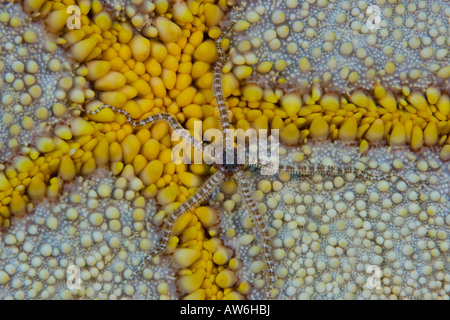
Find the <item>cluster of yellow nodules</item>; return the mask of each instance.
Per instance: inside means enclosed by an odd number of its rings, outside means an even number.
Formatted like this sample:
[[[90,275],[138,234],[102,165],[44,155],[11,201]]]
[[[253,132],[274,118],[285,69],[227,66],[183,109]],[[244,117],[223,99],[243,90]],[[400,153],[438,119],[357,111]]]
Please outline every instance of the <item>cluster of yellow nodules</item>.
[[[4,171],[0,173],[0,228],[8,228],[11,223],[11,215],[18,216],[22,216],[25,212],[30,212],[33,208],[31,201],[36,201],[46,197],[51,200],[57,197],[62,186],[60,178],[55,177],[51,177],[55,171],[66,166],[66,159],[71,162],[70,158],[64,158],[53,161],[47,162],[44,156],[40,156],[37,152],[32,152],[27,156],[16,156],[10,165],[6,167]]]
[[[249,293],[249,284],[244,281],[239,283],[236,273],[241,267],[241,262],[233,256],[233,252],[230,248],[225,247],[221,239],[217,237],[213,229],[210,229],[208,236],[204,230],[218,224],[218,213],[213,207],[204,206],[196,209],[194,213],[187,213],[180,218],[175,224],[174,229],[174,235],[170,241],[168,251],[173,253],[173,262],[175,267],[179,268],[178,275],[176,282],[177,288],[183,296],[183,299],[242,299],[244,294]]]
[[[26,155],[16,156],[0,175],[0,226],[9,228],[11,215],[20,216],[32,210],[33,206],[31,201],[38,201],[45,197],[55,200],[64,181],[71,181],[80,172],[92,173],[96,166],[89,159],[93,157],[90,146],[96,145],[98,141],[91,136],[96,130],[95,126],[80,118],[74,118],[68,126],[56,126],[54,137],[40,137],[36,139],[35,147]]]
[[[309,94],[302,95],[295,93],[286,93],[280,90],[264,89],[255,84],[248,84],[239,89],[224,88],[224,92],[234,92],[229,95],[228,102],[236,120],[236,127],[245,130],[249,128],[262,129],[279,129],[281,141],[291,146],[304,142],[306,138],[324,139],[328,138],[346,141],[360,141],[360,152],[365,152],[370,144],[386,143],[392,146],[410,145],[413,150],[419,150],[425,146],[441,146],[441,159],[445,161],[450,160],[450,100],[447,94],[434,87],[428,88],[425,93],[417,92],[410,92],[407,88],[403,88],[402,93],[396,96],[381,85],[376,85],[372,94],[356,91],[344,97],[325,92],[319,85],[313,85]]]

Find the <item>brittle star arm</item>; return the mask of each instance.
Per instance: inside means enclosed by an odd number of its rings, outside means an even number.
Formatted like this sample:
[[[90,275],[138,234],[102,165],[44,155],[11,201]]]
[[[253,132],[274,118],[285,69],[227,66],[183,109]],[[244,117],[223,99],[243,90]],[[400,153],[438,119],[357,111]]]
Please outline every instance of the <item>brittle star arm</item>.
[[[217,110],[219,117],[220,124],[223,130],[229,129],[231,126],[230,116],[226,107],[222,83],[222,73],[226,60],[226,56],[222,48],[222,42],[227,33],[230,31],[237,21],[240,14],[238,10],[238,15],[235,17],[233,19],[226,29],[220,35],[216,42],[216,46],[218,55],[218,58],[214,65],[213,70],[213,92],[216,99],[217,106]]]
[[[393,177],[395,177],[405,181],[408,185],[408,181],[401,177],[394,174],[389,173],[381,175],[373,175],[369,173],[354,167],[348,166],[341,168],[337,168],[333,166],[325,165],[320,165],[314,166],[314,165],[286,164],[279,164],[277,169],[277,173],[287,173],[304,176],[323,175],[334,176],[338,176],[350,173],[355,175],[357,177],[366,180],[379,181]],[[270,163],[264,162],[258,160],[256,164],[250,164],[249,167],[262,168],[266,168],[270,166]]]
[[[168,124],[172,131],[176,131],[179,136],[186,142],[193,146],[196,150],[203,151],[203,142],[190,135],[188,131],[181,126],[181,125],[173,115],[166,113],[159,113],[139,121],[134,121],[129,113],[125,111],[110,105],[105,104],[92,111],[86,110],[86,113],[89,114],[94,115],[104,109],[109,109],[115,112],[123,115],[127,118],[127,122],[131,124],[134,127],[144,126],[144,125],[160,121],[164,121]]]
[[[216,99],[217,106],[217,110],[219,117],[219,121],[221,126],[223,130],[230,128],[230,120],[227,108],[226,107],[224,95],[222,87],[222,72],[225,62],[226,58],[224,53],[221,47],[222,40],[228,29],[221,34],[216,43],[217,50],[218,54],[218,58],[213,68],[213,75],[214,79],[213,84],[213,92]],[[234,25],[234,19],[229,27]]]
[[[386,174],[377,176],[373,175],[361,170],[354,167],[347,166],[342,168],[337,168],[333,166],[325,165],[319,165],[315,166],[311,165],[310,166],[302,165],[294,165],[291,164],[287,165],[279,165],[279,171],[289,173],[300,175],[319,175],[338,176],[350,173],[355,175],[356,177],[367,180],[379,181],[385,179],[387,179],[395,175],[390,174]]]
[[[160,254],[165,250],[170,239],[173,233],[173,228],[176,221],[184,214],[195,209],[205,202],[215,189],[219,185],[225,180],[225,174],[220,170],[208,178],[201,186],[197,192],[190,197],[183,203],[166,219],[163,234],[159,241],[151,252],[135,269],[131,276],[122,284],[125,284],[137,277],[138,273],[143,270],[143,269],[152,258]]]
[[[235,173],[235,177],[234,177],[241,195],[243,196],[247,204],[247,206],[256,224],[258,231],[261,235],[262,239],[263,254],[268,268],[268,286],[266,294],[269,300],[272,296],[272,292],[275,281],[275,274],[274,265],[271,252],[271,242],[268,230],[264,222],[262,215],[259,210],[251,194],[251,193],[244,170],[240,170]]]
[[[316,175],[339,176],[346,174],[354,174],[358,178],[364,180],[376,181],[389,180],[393,177],[402,181],[408,186],[413,188],[417,186],[417,184],[412,182],[405,178],[401,176],[391,173],[387,173],[379,175],[374,175],[367,172],[354,167],[348,166],[341,168],[337,168],[333,166],[317,165],[319,166],[292,165],[279,165],[279,172],[284,172],[294,174],[307,176]]]

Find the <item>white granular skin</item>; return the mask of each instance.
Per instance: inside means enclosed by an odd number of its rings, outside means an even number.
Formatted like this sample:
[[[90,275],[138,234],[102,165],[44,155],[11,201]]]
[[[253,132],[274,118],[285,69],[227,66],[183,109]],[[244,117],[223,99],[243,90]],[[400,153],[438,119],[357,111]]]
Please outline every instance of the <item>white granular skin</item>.
[[[381,0],[371,2],[361,1],[290,1],[263,1],[248,1],[243,13],[243,21],[236,25],[234,34],[230,36],[230,61],[225,70],[232,72],[238,77],[243,73],[247,75],[250,71],[244,71],[246,66],[252,68],[251,75],[246,79],[267,87],[278,87],[306,92],[312,83],[319,83],[327,90],[343,94],[358,89],[371,90],[377,81],[390,89],[398,91],[405,85],[411,89],[425,91],[431,84],[449,90],[450,57],[448,50],[450,43],[449,30],[450,8],[447,1],[412,1],[405,3]],[[378,9],[368,9],[375,5]]]

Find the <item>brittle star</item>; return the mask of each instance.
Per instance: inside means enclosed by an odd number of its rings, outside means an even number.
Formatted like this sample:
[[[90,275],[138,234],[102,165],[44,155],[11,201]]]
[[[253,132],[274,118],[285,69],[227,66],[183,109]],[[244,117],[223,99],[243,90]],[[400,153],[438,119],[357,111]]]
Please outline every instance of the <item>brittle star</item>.
[[[225,161],[214,164],[217,171],[208,178],[191,197],[183,203],[166,219],[162,236],[151,252],[134,270],[133,274],[120,284],[124,285],[135,279],[148,263],[156,256],[164,252],[172,235],[175,222],[184,214],[195,209],[204,203],[220,184],[227,178],[234,178],[237,184],[238,190],[243,197],[253,220],[262,239],[263,256],[267,267],[268,284],[266,288],[266,296],[269,300],[274,297],[274,287],[276,280],[274,264],[272,257],[270,236],[263,217],[254,200],[245,174],[246,164],[238,164],[236,147],[231,150],[235,160],[231,163]],[[227,28],[220,35],[216,43],[218,58],[213,69],[213,90],[216,101],[217,112],[222,130],[227,130],[232,127],[229,112],[226,106],[222,85],[222,71],[226,60],[226,56],[222,48],[222,40],[238,20],[240,15],[239,11]],[[86,113],[94,115],[104,109],[109,109],[125,116],[129,122],[134,128],[161,121],[166,122],[172,130],[180,133],[183,140],[193,146],[196,150],[203,151],[203,142],[193,137],[181,125],[173,115],[165,113],[159,113],[139,121],[134,121],[128,112],[106,104],[93,111],[86,110]],[[332,166],[308,166],[291,164],[287,165],[279,164],[277,173],[285,173],[308,176],[319,175],[342,175],[350,173],[361,179],[378,181],[395,176],[391,174],[379,176],[374,176],[354,167],[336,168]],[[247,164],[251,167],[267,168],[268,164],[258,159],[257,164]],[[115,285],[112,290],[115,292]]]

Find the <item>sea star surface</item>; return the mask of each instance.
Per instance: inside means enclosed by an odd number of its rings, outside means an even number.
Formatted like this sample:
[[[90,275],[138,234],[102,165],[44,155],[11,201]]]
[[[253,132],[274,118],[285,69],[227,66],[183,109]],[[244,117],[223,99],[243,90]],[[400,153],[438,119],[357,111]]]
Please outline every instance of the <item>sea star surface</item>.
[[[450,7],[448,1],[365,1],[287,0],[283,1],[167,0],[20,0],[0,3],[0,299],[293,299],[449,299],[450,291],[450,98]],[[173,124],[185,128],[196,139],[209,129],[280,130],[280,173],[264,176],[263,164],[222,167],[205,163],[175,163],[171,156],[177,142],[172,139]],[[196,208],[177,216],[177,209],[205,188],[209,194],[195,203]],[[230,179],[210,187],[211,178],[219,172],[239,173],[242,181]],[[163,253],[151,255],[168,231]],[[198,120],[203,127],[196,133]]]

